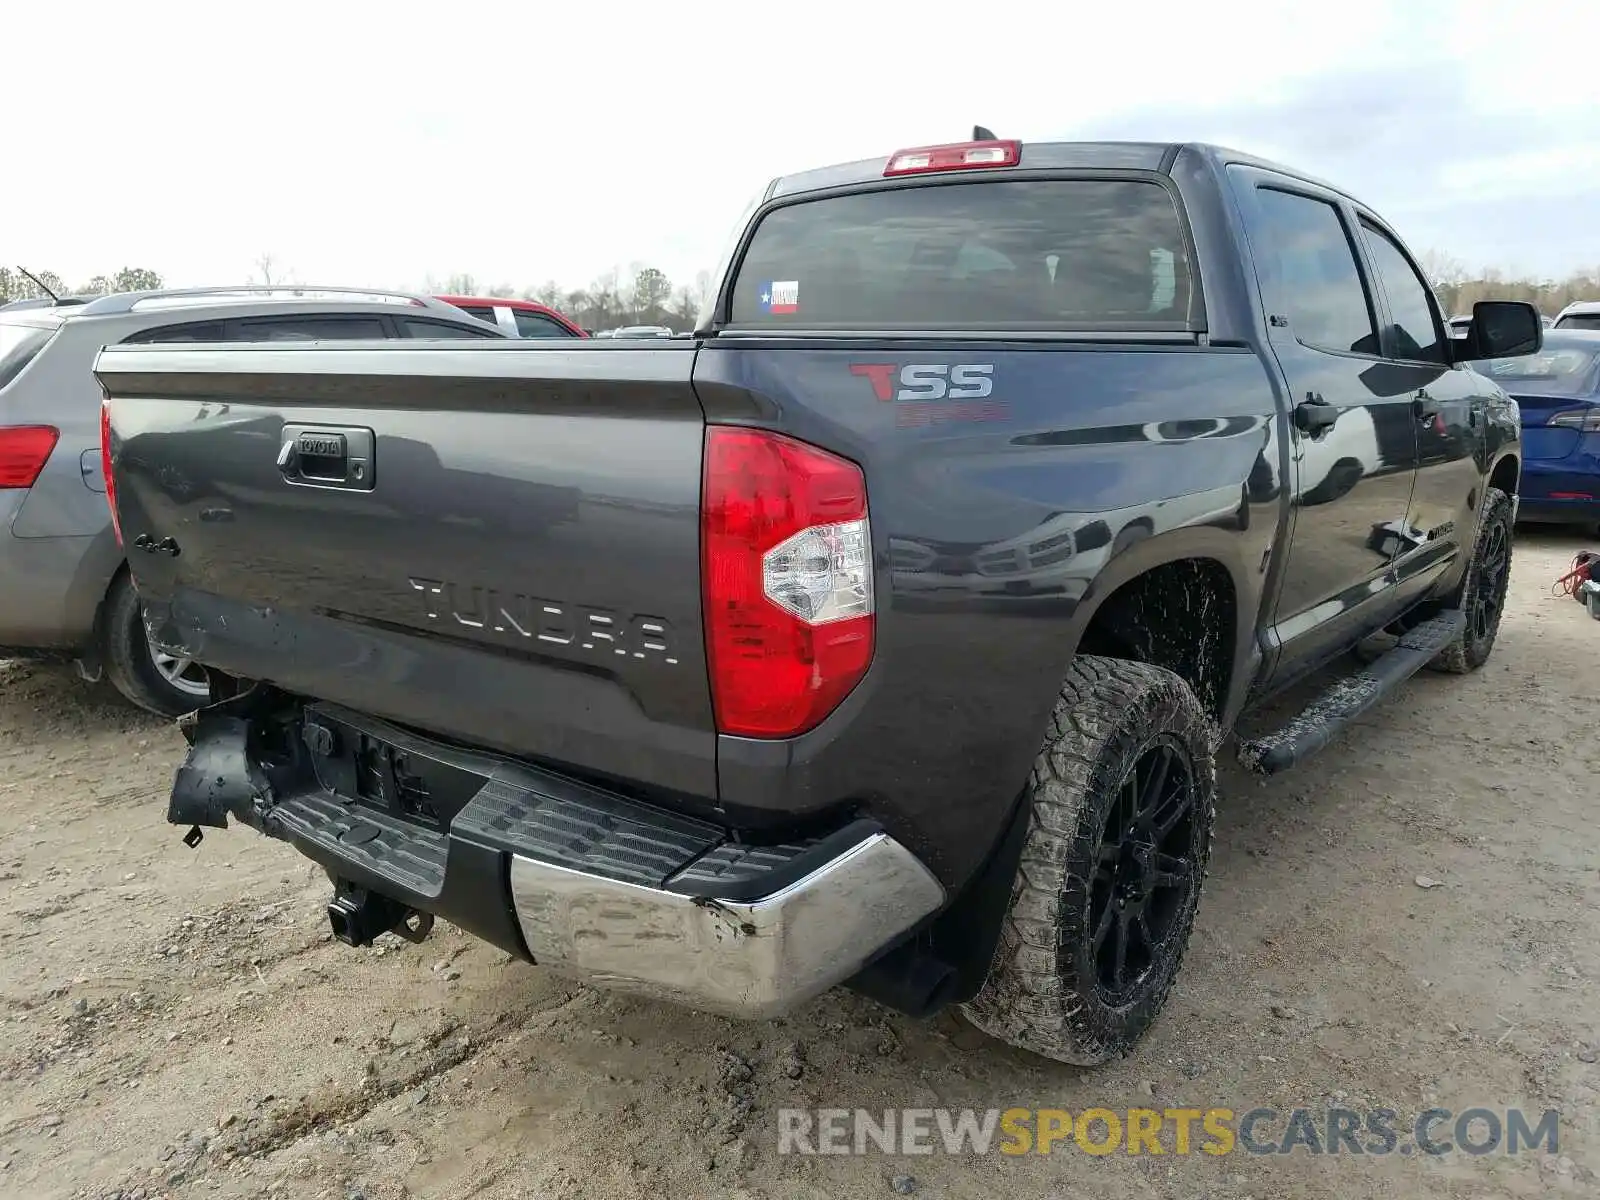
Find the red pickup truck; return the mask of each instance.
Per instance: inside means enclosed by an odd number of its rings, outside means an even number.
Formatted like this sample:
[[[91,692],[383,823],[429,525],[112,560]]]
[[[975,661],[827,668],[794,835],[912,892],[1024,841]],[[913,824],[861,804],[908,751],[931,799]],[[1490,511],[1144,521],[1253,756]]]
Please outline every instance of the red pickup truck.
[[[502,297],[482,297],[442,295],[435,297],[461,309],[474,317],[495,325],[516,336],[524,338],[556,338],[589,336],[583,329],[552,308],[530,300]]]

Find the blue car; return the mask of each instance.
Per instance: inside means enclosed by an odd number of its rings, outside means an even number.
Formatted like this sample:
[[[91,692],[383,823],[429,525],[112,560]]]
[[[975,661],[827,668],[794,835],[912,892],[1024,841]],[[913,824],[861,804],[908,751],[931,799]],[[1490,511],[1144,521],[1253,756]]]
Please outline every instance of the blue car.
[[[1530,356],[1479,361],[1472,366],[1498,383],[1520,404],[1525,461],[1520,488],[1519,518],[1532,521],[1582,525],[1592,530],[1600,528],[1600,331],[1552,329],[1546,331],[1542,351]]]

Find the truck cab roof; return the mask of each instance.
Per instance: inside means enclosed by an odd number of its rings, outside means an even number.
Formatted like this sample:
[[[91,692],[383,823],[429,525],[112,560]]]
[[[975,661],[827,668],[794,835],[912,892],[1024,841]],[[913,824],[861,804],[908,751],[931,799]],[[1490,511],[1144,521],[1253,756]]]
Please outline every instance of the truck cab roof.
[[[1288,176],[1355,200],[1347,191],[1325,180],[1265,158],[1213,144],[1193,142],[1180,143],[1135,141],[1020,142],[1020,160],[1015,169],[1062,171],[1080,170],[1143,171],[1170,174],[1182,154],[1219,168],[1231,164],[1246,165]],[[778,177],[771,184],[763,200],[884,180],[886,164],[902,150],[880,157],[843,163]]]

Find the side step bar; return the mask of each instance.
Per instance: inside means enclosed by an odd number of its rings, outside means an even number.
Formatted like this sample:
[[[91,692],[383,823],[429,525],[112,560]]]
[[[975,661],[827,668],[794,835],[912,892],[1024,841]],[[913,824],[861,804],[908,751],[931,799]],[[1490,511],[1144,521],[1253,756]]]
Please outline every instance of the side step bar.
[[[1239,743],[1238,759],[1248,770],[1261,775],[1273,775],[1294,766],[1329,744],[1345,728],[1427,664],[1457,636],[1465,625],[1465,612],[1452,608],[1404,633],[1392,648],[1357,674],[1340,677],[1290,721],[1270,733]]]

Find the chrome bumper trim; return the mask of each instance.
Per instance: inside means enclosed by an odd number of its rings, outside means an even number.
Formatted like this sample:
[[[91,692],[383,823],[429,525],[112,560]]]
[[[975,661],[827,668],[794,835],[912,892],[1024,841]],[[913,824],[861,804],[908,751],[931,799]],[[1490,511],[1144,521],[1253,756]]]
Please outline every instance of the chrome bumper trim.
[[[850,977],[893,940],[944,904],[945,888],[919,860],[893,838],[877,832],[778,892],[755,901],[739,902],[689,896],[617,881],[513,855],[510,870],[510,887],[517,918],[534,961],[600,986],[666,999],[695,1009],[761,1019],[781,1014]]]

